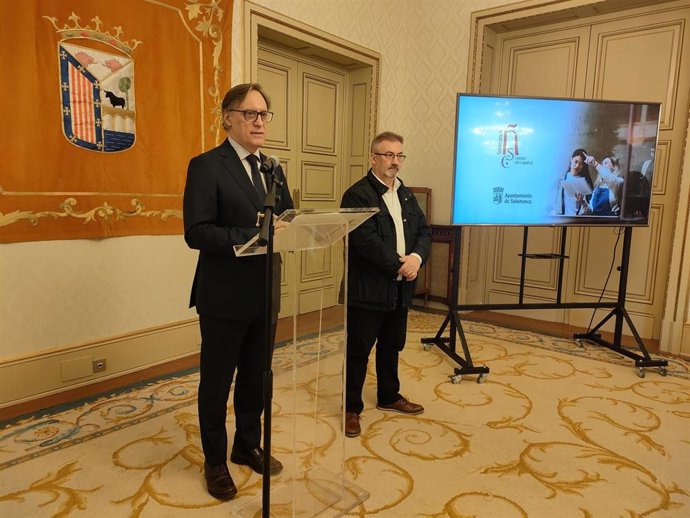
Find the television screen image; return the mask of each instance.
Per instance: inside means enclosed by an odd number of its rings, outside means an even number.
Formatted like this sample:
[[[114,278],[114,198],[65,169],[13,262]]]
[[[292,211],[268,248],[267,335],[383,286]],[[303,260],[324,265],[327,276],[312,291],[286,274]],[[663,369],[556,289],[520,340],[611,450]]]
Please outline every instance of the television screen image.
[[[644,226],[648,224],[654,168],[654,157],[659,125],[660,103],[655,103],[457,94],[452,225],[577,225]]]

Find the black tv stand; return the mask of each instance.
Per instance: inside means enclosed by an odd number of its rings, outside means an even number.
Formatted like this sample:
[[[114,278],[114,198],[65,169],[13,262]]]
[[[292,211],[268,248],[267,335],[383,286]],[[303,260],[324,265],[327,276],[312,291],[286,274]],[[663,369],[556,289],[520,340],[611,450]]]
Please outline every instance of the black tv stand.
[[[461,226],[453,226],[453,263],[451,271],[451,291],[449,303],[449,310],[439,330],[434,337],[421,339],[426,351],[434,344],[460,365],[449,378],[454,383],[459,383],[463,374],[478,374],[478,382],[482,384],[489,372],[488,366],[474,366],[458,311],[484,310],[561,309],[610,309],[608,315],[587,333],[577,333],[573,335],[578,344],[583,340],[605,347],[634,360],[640,377],[644,377],[646,367],[658,367],[659,373],[664,377],[667,373],[668,360],[651,358],[625,307],[625,302],[632,233],[632,227],[625,227],[618,293],[617,302],[575,302],[565,303],[561,301],[564,261],[568,257],[565,253],[567,228],[562,226],[560,253],[528,254],[527,249],[528,227],[524,227],[523,244],[521,256],[522,260],[519,297],[518,304],[458,304],[461,236]],[[550,259],[559,261],[559,266],[556,301],[543,303],[525,303],[523,299],[525,279],[525,264],[527,259]],[[624,322],[627,324],[635,339],[639,352],[623,347],[621,343]],[[615,328],[613,342],[608,342],[602,339],[599,330],[611,317],[615,317]],[[460,340],[465,357],[458,355],[456,351],[456,332]],[[445,330],[450,324],[450,333],[448,337],[443,336]]]

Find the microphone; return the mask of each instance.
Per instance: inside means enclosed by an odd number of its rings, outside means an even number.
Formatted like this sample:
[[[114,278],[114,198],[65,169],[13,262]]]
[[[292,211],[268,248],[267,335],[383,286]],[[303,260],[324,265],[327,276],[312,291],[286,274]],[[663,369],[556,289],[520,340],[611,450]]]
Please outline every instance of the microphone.
[[[278,157],[274,155],[267,157],[265,161],[261,164],[259,169],[261,173],[267,174],[273,172],[280,164]]]

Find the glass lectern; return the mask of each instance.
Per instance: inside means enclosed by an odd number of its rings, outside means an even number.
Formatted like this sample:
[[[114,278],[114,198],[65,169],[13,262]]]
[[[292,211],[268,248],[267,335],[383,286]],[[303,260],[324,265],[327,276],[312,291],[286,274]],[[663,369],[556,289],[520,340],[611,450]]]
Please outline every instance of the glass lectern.
[[[287,280],[283,274],[283,286],[287,285],[290,292],[283,297],[283,310],[292,314],[291,339],[281,341],[281,321],[273,357],[273,393],[271,423],[271,453],[283,463],[285,469],[270,480],[270,517],[340,517],[368,498],[369,494],[346,479],[345,460],[344,407],[346,283],[343,283],[341,304],[337,304],[337,290],[342,275],[333,271],[335,265],[343,263],[343,272],[347,272],[347,234],[376,213],[378,208],[329,210],[289,210],[277,218],[288,223],[274,238],[274,252],[283,252],[283,271],[292,271]],[[244,481],[236,479],[239,491],[232,503],[231,516],[238,518],[257,518],[262,516],[262,479],[254,474]],[[244,245],[235,247],[236,256],[266,254],[266,248],[256,244],[258,236]]]

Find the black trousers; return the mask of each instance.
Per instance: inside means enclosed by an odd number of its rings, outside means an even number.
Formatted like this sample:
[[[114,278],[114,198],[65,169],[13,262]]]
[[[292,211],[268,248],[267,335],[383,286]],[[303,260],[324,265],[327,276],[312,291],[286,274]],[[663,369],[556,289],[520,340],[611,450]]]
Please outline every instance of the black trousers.
[[[261,314],[249,321],[218,318],[200,315],[200,324],[202,340],[200,364],[200,380],[198,392],[198,409],[202,447],[206,461],[212,465],[227,461],[228,441],[226,427],[227,405],[231,383],[235,377],[235,388],[233,401],[235,418],[235,428],[234,445],[241,449],[253,449],[261,444],[261,415],[263,410],[264,335],[265,316]],[[272,327],[271,344],[275,336],[275,319]]]
[[[394,311],[376,311],[348,306],[347,321],[346,391],[346,412],[362,413],[363,408],[362,391],[366,376],[369,356],[373,346],[376,345],[377,403],[385,405],[395,403],[400,397],[400,384],[398,374],[399,352],[403,350],[405,344],[408,309],[399,302]]]

